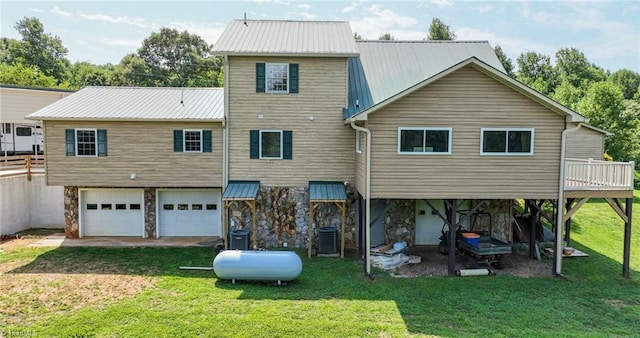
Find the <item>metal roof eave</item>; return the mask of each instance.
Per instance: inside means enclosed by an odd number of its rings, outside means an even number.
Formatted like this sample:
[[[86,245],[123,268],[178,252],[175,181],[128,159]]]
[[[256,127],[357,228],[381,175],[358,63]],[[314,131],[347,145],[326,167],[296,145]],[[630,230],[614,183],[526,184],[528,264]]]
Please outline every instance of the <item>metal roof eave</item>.
[[[291,53],[283,52],[232,52],[216,51],[211,54],[218,56],[250,56],[273,57],[334,57],[338,58],[347,57],[358,57],[360,53],[329,53],[331,52],[324,53],[297,53],[289,52]]]
[[[86,117],[57,117],[35,116],[26,116],[25,119],[37,121],[90,121],[113,122],[224,122],[224,118],[216,119],[171,119],[167,118],[163,119],[157,118],[150,119],[134,118],[113,118],[113,119],[101,117],[92,118]]]
[[[422,81],[360,112],[355,114],[343,122],[346,124],[355,121],[366,121],[369,114],[381,109],[405,96],[414,92],[466,66],[471,65],[491,77],[509,86],[527,96],[546,106],[557,113],[566,116],[568,122],[588,122],[588,119],[576,112],[564,106],[505,74],[474,57],[471,57]]]

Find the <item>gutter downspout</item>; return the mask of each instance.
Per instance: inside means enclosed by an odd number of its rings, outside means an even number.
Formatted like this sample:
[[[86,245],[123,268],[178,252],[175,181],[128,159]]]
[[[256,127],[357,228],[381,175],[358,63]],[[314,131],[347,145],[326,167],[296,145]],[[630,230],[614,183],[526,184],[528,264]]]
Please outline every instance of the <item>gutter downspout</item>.
[[[229,74],[228,57],[226,54],[224,57],[224,69],[225,73],[224,78],[224,119],[222,123],[223,131],[223,180],[222,185],[225,190],[228,183],[228,170],[229,138],[229,134],[228,130],[229,126],[229,121],[228,117],[229,109],[229,91],[228,82]]]
[[[562,262],[563,250],[562,246],[563,242],[563,231],[564,225],[563,223],[565,211],[564,200],[564,195],[565,173],[566,140],[568,133],[574,132],[581,128],[582,123],[578,123],[576,127],[568,129],[564,129],[562,133],[561,140],[560,170],[558,199],[555,241],[555,248],[554,252],[555,256],[554,273],[558,277],[562,276]]]
[[[365,275],[370,278],[371,276],[371,265],[370,246],[371,240],[370,235],[371,213],[370,202],[371,198],[370,194],[371,178],[371,132],[369,129],[355,125],[355,121],[350,121],[350,125],[354,130],[363,132],[367,135],[366,144],[366,158],[365,181],[365,227],[366,231],[365,242]]]

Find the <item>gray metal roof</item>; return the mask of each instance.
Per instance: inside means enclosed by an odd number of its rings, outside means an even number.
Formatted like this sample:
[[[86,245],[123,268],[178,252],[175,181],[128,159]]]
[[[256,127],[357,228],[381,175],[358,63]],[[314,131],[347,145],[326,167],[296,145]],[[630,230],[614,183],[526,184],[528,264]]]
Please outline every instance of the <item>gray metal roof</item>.
[[[347,197],[345,187],[343,182],[321,181],[310,181],[309,186],[310,202],[325,202],[346,201]]]
[[[349,63],[349,102],[348,111],[345,111],[345,118],[381,102],[473,56],[504,73],[503,67],[489,43],[484,41],[357,41],[357,46],[360,53],[359,58],[350,58]]]
[[[161,121],[170,120],[202,120],[209,121],[222,120],[224,116],[224,88],[218,88],[124,87],[86,87],[71,95],[53,103],[27,116],[28,119],[43,120],[153,120]]]
[[[289,55],[312,56],[332,56],[341,57],[358,55],[358,50],[349,23],[338,21],[285,21],[263,20],[246,20],[234,20],[227,27],[213,47],[213,54],[230,55]]]
[[[222,197],[223,200],[254,200],[257,196],[259,189],[259,181],[229,181],[227,187],[226,187]]]

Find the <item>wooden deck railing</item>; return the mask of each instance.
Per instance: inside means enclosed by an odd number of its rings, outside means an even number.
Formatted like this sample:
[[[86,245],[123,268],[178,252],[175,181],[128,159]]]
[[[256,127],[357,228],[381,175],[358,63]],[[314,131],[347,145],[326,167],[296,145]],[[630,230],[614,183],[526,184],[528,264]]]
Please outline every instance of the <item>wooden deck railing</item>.
[[[23,155],[21,156],[0,156],[0,176],[4,176],[27,175],[28,180],[30,180],[33,173],[44,173],[45,163],[44,155]]]
[[[635,162],[614,162],[589,159],[590,160],[574,159],[569,158],[565,160],[565,190],[633,190],[634,184],[634,172]]]

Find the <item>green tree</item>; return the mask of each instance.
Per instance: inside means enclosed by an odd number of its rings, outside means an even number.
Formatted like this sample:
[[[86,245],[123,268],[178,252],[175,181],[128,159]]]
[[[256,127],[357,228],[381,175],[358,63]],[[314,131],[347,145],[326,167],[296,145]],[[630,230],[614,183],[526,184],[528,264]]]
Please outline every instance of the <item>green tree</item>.
[[[12,55],[13,63],[20,63],[26,66],[35,66],[46,75],[55,78],[59,84],[66,80],[67,76],[66,72],[69,65],[69,61],[66,57],[68,50],[64,47],[60,38],[44,32],[44,26],[37,18],[33,17],[30,18],[26,17],[16,23],[15,28],[22,37],[20,45],[14,45],[8,50]]]
[[[549,56],[533,52],[527,52],[520,54],[516,61],[518,66],[518,68],[516,79],[546,95],[553,93],[558,82],[556,73],[551,65],[550,58]]]
[[[151,67],[140,57],[134,54],[127,54],[118,65],[114,67],[113,73],[111,79],[111,84],[115,86],[130,86],[153,87],[162,86],[161,76],[152,74]]]
[[[574,48],[563,48],[556,52],[556,60],[555,69],[560,80],[565,80],[575,87],[588,87],[590,83],[606,80],[606,74],[601,68],[589,63],[585,55],[580,51]]]
[[[605,150],[614,160],[621,161],[626,161],[637,160],[640,154],[639,133],[639,113],[638,102],[631,100],[625,100],[621,88],[615,84],[609,81],[600,81],[592,84],[589,88],[584,96],[577,105],[578,111],[590,119],[589,124],[608,131],[614,134],[606,139]]]
[[[378,37],[378,40],[383,40],[387,41],[396,40],[396,38],[392,35],[389,33],[384,33]]]
[[[576,110],[579,102],[584,95],[584,90],[580,89],[583,87],[576,87],[571,84],[567,79],[562,79],[560,83],[556,88],[554,92],[550,96],[551,98],[565,106],[570,108]]]
[[[41,87],[49,88],[56,87],[56,79],[50,76],[44,75],[36,66],[24,66],[20,64],[14,64],[0,63],[0,83],[16,85],[22,86]]]
[[[635,94],[640,90],[640,74],[636,72],[626,69],[621,69],[609,75],[609,80],[618,85],[622,88],[624,97],[626,99],[633,99]]]
[[[354,32],[354,39],[357,40],[362,40],[362,36],[356,32]]]
[[[0,40],[0,63],[13,64],[15,59],[15,53],[18,48],[20,48],[20,41],[13,39],[2,37]]]
[[[454,31],[450,29],[450,27],[443,22],[437,18],[433,18],[431,24],[429,28],[427,40],[455,40],[457,37]]]
[[[79,89],[88,86],[107,86],[111,85],[111,74],[113,71],[113,67],[109,65],[101,66],[96,65],[86,62],[75,62],[70,68],[70,76],[69,83],[71,88]]]
[[[191,86],[218,87],[218,74],[222,66],[221,59],[211,55],[211,47],[199,36],[186,31],[180,32],[174,29],[162,28],[159,32],[155,32],[143,41],[142,46],[138,49],[137,56],[145,62],[150,72],[148,74],[157,79],[159,86]]]
[[[500,61],[506,72],[510,77],[515,78],[514,67],[512,60],[506,55],[500,45],[496,45],[494,49],[496,55]]]

